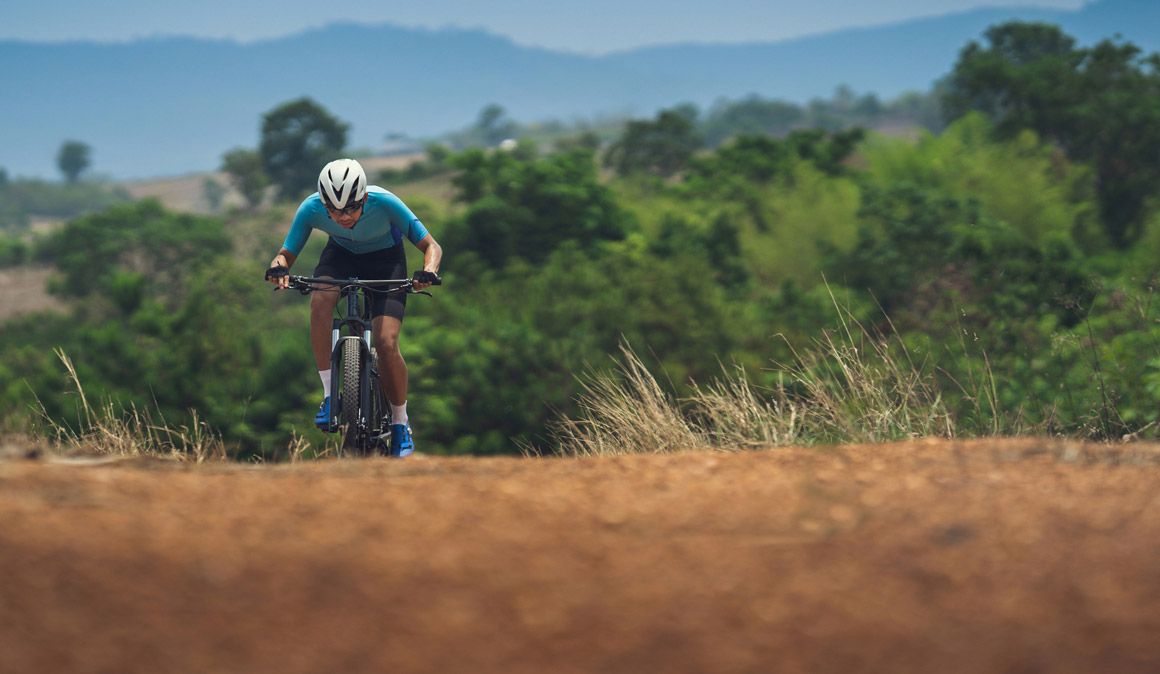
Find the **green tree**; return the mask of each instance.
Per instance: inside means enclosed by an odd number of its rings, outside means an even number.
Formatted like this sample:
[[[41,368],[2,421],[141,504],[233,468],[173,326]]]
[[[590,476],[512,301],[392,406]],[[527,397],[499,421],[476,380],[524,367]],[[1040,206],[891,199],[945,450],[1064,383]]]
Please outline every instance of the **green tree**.
[[[474,252],[492,264],[502,266],[513,257],[539,263],[565,241],[572,241],[588,250],[600,242],[624,239],[629,227],[629,215],[619,207],[611,191],[598,181],[593,153],[582,149],[540,158],[531,152],[485,152],[476,148],[458,155],[452,162],[461,170],[454,183],[460,190],[459,199],[469,205],[463,221],[451,225],[448,232],[448,249]]]
[[[723,101],[713,106],[702,125],[701,130],[708,144],[715,146],[734,136],[749,135],[763,135],[782,136],[790,131],[804,119],[804,112],[800,106],[788,102],[773,100],[766,100],[754,95],[740,101],[734,102]]]
[[[660,112],[655,120],[640,120],[630,121],[621,137],[609,149],[605,159],[605,165],[614,169],[622,175],[640,173],[664,177],[672,176],[685,168],[702,142],[696,131],[696,109],[685,106]]]
[[[593,131],[587,129],[574,136],[562,138],[555,143],[555,150],[561,152],[569,152],[575,150],[583,150],[595,153],[601,146],[601,141],[600,136]]]
[[[111,207],[101,212],[74,219],[42,241],[37,252],[39,259],[52,261],[61,275],[54,287],[55,293],[68,298],[84,298],[83,312],[101,313],[106,296],[124,314],[130,314],[148,297],[174,303],[180,301],[188,273],[229,251],[232,245],[221,220],[166,211],[155,199]]]
[[[1065,120],[1078,102],[1078,73],[1084,54],[1076,48],[1075,41],[1051,24],[1012,22],[992,27],[986,33],[987,47],[973,41],[963,49],[944,89],[943,107],[949,121],[957,120],[971,110],[983,112],[994,121],[999,134],[1008,138],[1023,129],[1034,129],[1046,138],[1066,146],[1073,132]]]
[[[1080,103],[1074,114],[1071,128],[1079,130],[1070,150],[1074,156],[1092,163],[1096,174],[1097,193],[1101,218],[1114,244],[1123,247],[1139,239],[1149,212],[1150,202],[1160,190],[1160,87],[1160,53],[1144,59],[1135,45],[1104,41],[1087,51],[1081,81]]]
[[[497,104],[490,104],[481,110],[475,125],[475,131],[486,146],[493,147],[499,145],[503,140],[514,137],[519,129],[516,123],[508,118],[504,108]]]
[[[266,188],[269,183],[269,179],[263,167],[263,159],[258,151],[244,148],[234,148],[223,155],[221,170],[228,174],[231,183],[241,194],[251,208],[258,206],[261,202]]]
[[[887,314],[901,323],[910,320],[927,328],[946,330],[956,323],[969,321],[971,315],[988,317],[980,320],[983,325],[997,316],[1055,317],[1061,325],[1075,326],[1091,299],[1091,288],[1076,245],[1064,233],[1051,234],[1039,245],[1005,222],[987,217],[976,199],[955,199],[940,191],[901,184],[883,191],[869,186],[864,193],[857,244],[849,251],[832,258],[825,275],[855,289],[870,291]]]
[[[957,121],[938,136],[922,136],[917,143],[877,136],[862,145],[859,157],[869,167],[859,177],[863,187],[872,186],[884,190],[907,184],[935,189],[961,200],[971,198],[980,202],[985,215],[1006,222],[1036,243],[1041,243],[1051,234],[1069,234],[1088,243],[1102,240],[1096,216],[1091,170],[1081,163],[1067,161],[1056,144],[1043,141],[1034,131],[1027,130],[1006,141],[995,138],[993,124],[982,113],[972,112]]]
[[[78,181],[80,176],[91,164],[91,146],[79,141],[69,140],[62,143],[57,155],[57,164],[65,179],[70,184],[74,184]]]
[[[309,98],[303,98],[280,105],[263,116],[259,149],[264,171],[283,197],[292,198],[310,190],[323,166],[328,162],[339,157],[346,145],[349,126],[333,116],[322,106]]]
[[[1002,137],[1009,138],[1026,128],[1063,147],[1071,158],[1093,164],[1101,220],[1109,240],[1117,247],[1125,247],[1138,239],[1148,212],[1148,201],[1160,188],[1160,155],[1154,149],[1160,145],[1160,55],[1144,57],[1137,46],[1106,40],[1087,50],[1076,48],[1075,41],[1056,26],[1015,22],[993,27],[986,34],[988,46],[972,42],[963,51],[949,79],[943,103],[945,111],[953,119],[975,109],[992,117]]]
[[[727,184],[730,178],[737,177],[755,183],[767,183],[778,177],[786,177],[791,174],[797,160],[809,161],[828,175],[841,175],[844,171],[844,162],[854,151],[865,135],[862,129],[854,128],[831,134],[819,129],[793,131],[783,140],[763,135],[741,135],[711,155],[692,160],[689,172],[690,184],[697,190],[708,192],[717,191],[717,185]]]

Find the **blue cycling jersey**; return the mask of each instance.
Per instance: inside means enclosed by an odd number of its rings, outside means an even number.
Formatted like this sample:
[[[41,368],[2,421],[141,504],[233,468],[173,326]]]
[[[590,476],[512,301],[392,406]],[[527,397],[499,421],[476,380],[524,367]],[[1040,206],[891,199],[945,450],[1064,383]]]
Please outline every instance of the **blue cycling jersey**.
[[[354,253],[361,254],[381,250],[401,244],[404,237],[417,245],[429,232],[400,198],[383,188],[371,185],[367,189],[367,199],[360,218],[352,229],[345,229],[329,217],[325,205],[317,192],[305,199],[299,207],[282,247],[295,255],[299,255],[313,230],[317,229],[326,232],[337,245]]]

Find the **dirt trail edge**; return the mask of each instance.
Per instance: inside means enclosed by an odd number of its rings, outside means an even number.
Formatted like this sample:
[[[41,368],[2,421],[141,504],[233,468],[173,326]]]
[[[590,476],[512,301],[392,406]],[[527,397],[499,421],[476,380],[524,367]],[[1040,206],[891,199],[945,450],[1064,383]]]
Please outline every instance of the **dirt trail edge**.
[[[0,672],[273,672],[614,673],[665,672],[1160,672],[1160,448],[1145,445],[1105,446],[1023,439],[973,442],[919,441],[885,445],[592,459],[440,458],[327,462],[288,466],[184,466],[148,461],[83,467],[46,461],[0,460]]]

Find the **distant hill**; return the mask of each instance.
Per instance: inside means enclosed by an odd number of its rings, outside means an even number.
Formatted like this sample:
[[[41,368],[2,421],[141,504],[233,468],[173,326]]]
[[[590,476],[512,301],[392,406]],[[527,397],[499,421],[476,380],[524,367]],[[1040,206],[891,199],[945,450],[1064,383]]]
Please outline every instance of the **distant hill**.
[[[1035,9],[989,9],[774,43],[727,45],[673,45],[593,57],[520,46],[505,38],[474,30],[416,30],[387,25],[336,25],[280,39],[252,43],[184,38],[149,39],[120,44],[0,42],[0,129],[0,165],[13,175],[56,176],[54,157],[63,139],[78,139],[93,146],[94,170],[121,178],[139,178],[215,169],[224,150],[257,144],[261,114],[288,100],[308,94],[351,125],[353,145],[376,148],[388,133],[428,137],[468,125],[487,103],[501,103],[513,118],[525,122],[554,118],[566,121],[608,114],[653,115],[657,109],[685,101],[705,106],[721,98],[740,98],[750,94],[799,102],[830,94],[841,84],[889,98],[908,90],[925,90],[951,69],[960,49],[992,24],[1014,19],[1054,22],[1085,43],[1118,34],[1150,51],[1160,50],[1160,3],[1153,0],[1102,0],[1072,12]]]
[[[1148,51],[1160,50],[1160,0],[1104,0],[1070,13],[1037,9],[986,9],[869,28],[849,30],[782,42],[729,45],[675,45],[637,50],[611,57],[616,63],[636,72],[643,72],[665,80],[676,77],[712,81],[715,90],[734,92],[752,92],[799,101],[832,93],[837,85],[846,84],[861,92],[872,92],[887,99],[909,90],[925,90],[951,70],[962,48],[971,40],[982,40],[987,27],[1015,19],[1055,23],[1085,45],[1120,34]]]

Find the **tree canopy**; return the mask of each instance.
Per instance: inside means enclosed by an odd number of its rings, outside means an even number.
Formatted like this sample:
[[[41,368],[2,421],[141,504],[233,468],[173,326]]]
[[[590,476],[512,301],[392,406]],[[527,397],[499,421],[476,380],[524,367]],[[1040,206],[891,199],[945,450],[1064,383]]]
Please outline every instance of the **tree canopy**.
[[[266,174],[284,197],[294,198],[312,190],[319,173],[327,162],[340,157],[346,145],[349,126],[332,115],[321,105],[309,98],[302,98],[282,104],[264,115],[261,128],[261,138],[258,151]]]
[[[986,33],[987,45],[972,42],[965,48],[949,78],[944,103],[948,116],[955,119],[970,110],[979,110],[994,120],[997,133],[1008,138],[1026,128],[1061,146],[1074,159],[1092,163],[1095,170],[1100,216],[1110,243],[1122,249],[1142,235],[1147,201],[1160,189],[1160,113],[1160,55],[1144,56],[1137,46],[1107,39],[1090,48],[1081,48],[1056,25],[1016,22],[991,27]]]
[[[241,194],[251,208],[258,206],[261,202],[269,181],[264,168],[262,157],[258,151],[245,148],[234,148],[223,155],[221,170],[228,174],[231,183]]]
[[[641,173],[663,177],[671,176],[685,168],[702,142],[696,131],[695,121],[698,113],[695,108],[687,106],[661,111],[654,120],[635,120],[628,123],[623,134],[609,149],[604,163],[621,174]]]
[[[81,175],[91,164],[91,147],[80,141],[70,140],[64,142],[61,146],[57,156],[57,165],[67,182],[71,184],[76,183]]]

